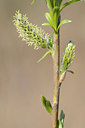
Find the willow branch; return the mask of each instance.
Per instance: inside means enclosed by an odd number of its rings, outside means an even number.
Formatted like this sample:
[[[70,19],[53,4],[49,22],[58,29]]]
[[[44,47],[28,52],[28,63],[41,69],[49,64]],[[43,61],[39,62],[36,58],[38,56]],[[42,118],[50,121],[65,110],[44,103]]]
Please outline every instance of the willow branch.
[[[52,127],[54,128],[58,128],[58,116],[59,106],[59,102],[60,88],[59,84],[60,70],[60,35],[59,30],[57,35],[54,35],[54,41],[55,53],[53,58],[54,72],[54,92],[53,101],[53,105],[52,120]],[[59,24],[60,22],[60,17],[59,19]]]

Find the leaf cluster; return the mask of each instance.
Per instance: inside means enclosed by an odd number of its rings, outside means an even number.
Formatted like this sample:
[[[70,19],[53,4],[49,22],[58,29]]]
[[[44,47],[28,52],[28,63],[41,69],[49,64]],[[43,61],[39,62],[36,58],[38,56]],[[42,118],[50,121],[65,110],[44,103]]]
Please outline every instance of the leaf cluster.
[[[41,99],[42,103],[44,106],[47,112],[52,116],[52,106],[49,100],[46,99],[45,96],[42,96]],[[65,115],[63,111],[64,110],[61,110],[60,115],[60,119],[58,121],[58,128],[63,128],[64,127],[64,123]]]
[[[72,0],[68,1],[62,5],[62,0],[45,0],[47,4],[49,11],[50,12],[45,13],[45,16],[48,21],[48,23],[44,23],[41,25],[46,25],[51,26],[51,27],[56,35],[57,33],[58,35],[58,31],[61,25],[67,23],[71,22],[71,20],[64,20],[60,22],[62,23],[59,23],[59,21],[60,15],[62,10],[69,5],[71,5],[71,4],[79,1],[83,1],[81,0]]]

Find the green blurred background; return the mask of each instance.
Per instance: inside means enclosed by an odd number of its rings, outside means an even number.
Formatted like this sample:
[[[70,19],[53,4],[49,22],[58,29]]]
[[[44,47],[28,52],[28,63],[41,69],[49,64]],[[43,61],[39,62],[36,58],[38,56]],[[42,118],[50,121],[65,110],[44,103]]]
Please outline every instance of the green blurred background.
[[[42,95],[46,95],[45,96],[52,101],[53,91],[53,64],[51,56],[49,55],[43,60],[39,63],[36,63],[45,52],[46,51],[42,49],[38,50],[34,50],[33,47],[28,47],[25,42],[21,41],[21,38],[18,38],[18,34],[14,25],[13,24],[13,16],[18,8],[23,14],[27,14],[29,21],[39,26],[46,21],[44,14],[47,10],[45,0],[37,0],[33,6],[29,5],[33,0],[0,0],[0,128],[51,128],[51,118],[47,112],[44,109],[40,99]],[[66,115],[65,122],[65,128],[85,128],[85,86],[84,82],[85,76],[85,23],[85,3],[84,2],[80,3],[76,3],[66,8],[62,12],[62,19],[69,19],[73,22],[62,26],[61,31],[61,55],[66,43],[71,39],[75,41],[76,47],[76,56],[74,62],[70,68],[76,73],[73,75],[68,72],[66,79],[63,83],[61,90],[60,103],[60,109],[64,109]],[[47,27],[42,27],[47,32],[52,35],[53,33],[51,29]]]

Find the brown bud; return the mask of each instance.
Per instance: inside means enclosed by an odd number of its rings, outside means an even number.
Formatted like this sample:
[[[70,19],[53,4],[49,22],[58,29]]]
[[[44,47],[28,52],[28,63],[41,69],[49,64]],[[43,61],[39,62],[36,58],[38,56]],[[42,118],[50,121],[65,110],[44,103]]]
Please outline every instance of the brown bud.
[[[63,82],[66,76],[66,70],[61,76],[59,80],[59,83],[62,83],[62,80]]]

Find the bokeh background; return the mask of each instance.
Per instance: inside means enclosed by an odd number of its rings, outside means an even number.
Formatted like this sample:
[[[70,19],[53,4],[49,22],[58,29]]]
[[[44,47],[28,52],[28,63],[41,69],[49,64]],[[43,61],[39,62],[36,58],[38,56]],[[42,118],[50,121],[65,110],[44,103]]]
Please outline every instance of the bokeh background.
[[[18,38],[18,34],[14,25],[13,24],[13,15],[15,14],[16,10],[20,10],[22,14],[27,14],[29,21],[39,26],[46,21],[44,14],[47,10],[45,0],[37,0],[33,6],[29,5],[33,0],[0,0],[0,128],[51,128],[51,118],[44,108],[41,102],[41,96],[43,95],[47,97],[52,103],[53,89],[53,64],[51,56],[49,55],[43,60],[40,63],[36,63],[40,58],[46,51],[42,49],[38,50],[34,50],[33,47],[28,47],[25,42],[21,41],[21,38]],[[66,115],[65,122],[65,128],[84,128],[85,126],[85,69],[85,3],[84,2],[80,3],[76,3],[66,8],[62,12],[62,19],[68,19],[72,20],[72,23],[68,24],[62,26],[61,31],[61,56],[64,47],[69,40],[70,39],[74,40],[76,47],[76,55],[75,59],[70,68],[76,73],[74,75],[67,73],[66,79],[63,83],[61,90],[60,101],[60,109],[63,109]],[[51,29],[47,27],[41,27],[47,32],[52,35],[53,33]]]

